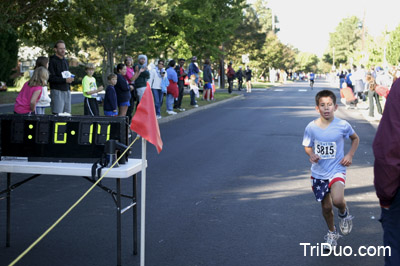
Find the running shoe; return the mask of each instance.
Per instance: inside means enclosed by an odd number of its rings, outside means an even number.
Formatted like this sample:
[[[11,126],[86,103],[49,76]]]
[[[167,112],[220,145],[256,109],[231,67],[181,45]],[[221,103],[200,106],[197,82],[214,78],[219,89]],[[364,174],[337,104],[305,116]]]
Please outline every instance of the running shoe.
[[[330,245],[324,245],[324,249],[328,249],[329,250],[337,246],[337,240],[341,237],[339,233],[335,230],[335,232],[328,231],[327,235],[324,236],[325,241],[326,241],[325,243]]]
[[[339,215],[339,226],[341,231],[343,235],[346,235],[350,233],[352,229],[353,225],[352,221],[354,217],[353,216],[349,214],[349,210],[347,209],[346,208],[347,216],[343,217],[340,217]]]

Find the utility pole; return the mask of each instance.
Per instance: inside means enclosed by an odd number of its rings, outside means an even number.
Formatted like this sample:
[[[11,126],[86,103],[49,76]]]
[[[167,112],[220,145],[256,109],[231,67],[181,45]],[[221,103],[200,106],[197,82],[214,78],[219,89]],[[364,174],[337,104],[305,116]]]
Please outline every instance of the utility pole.
[[[274,9],[271,9],[272,23],[272,32],[275,33],[275,16],[273,10]]]

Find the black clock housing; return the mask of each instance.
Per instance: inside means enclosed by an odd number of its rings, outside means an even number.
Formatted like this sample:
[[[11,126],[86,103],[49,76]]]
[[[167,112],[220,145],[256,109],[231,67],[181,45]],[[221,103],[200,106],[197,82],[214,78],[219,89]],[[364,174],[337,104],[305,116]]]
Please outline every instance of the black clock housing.
[[[129,126],[127,117],[111,117],[99,116],[95,117],[87,116],[65,116],[43,115],[26,115],[8,114],[6,115],[0,115],[0,155],[1,160],[21,160],[34,161],[57,162],[80,162],[84,163],[93,162],[101,158],[104,152],[105,143],[111,139],[116,140],[123,144],[128,145],[128,136]]]

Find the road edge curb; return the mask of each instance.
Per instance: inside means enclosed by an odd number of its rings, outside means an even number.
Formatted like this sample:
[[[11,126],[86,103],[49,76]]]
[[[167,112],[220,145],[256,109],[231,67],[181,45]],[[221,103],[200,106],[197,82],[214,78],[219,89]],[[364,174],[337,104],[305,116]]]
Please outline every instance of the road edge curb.
[[[222,104],[235,100],[238,100],[244,98],[244,95],[242,94],[240,95],[238,95],[231,98],[216,102],[208,104],[207,105],[196,108],[191,109],[187,111],[181,112],[175,115],[164,117],[158,120],[158,123],[161,124],[165,123],[178,119],[185,117],[197,112],[211,108],[215,107]]]

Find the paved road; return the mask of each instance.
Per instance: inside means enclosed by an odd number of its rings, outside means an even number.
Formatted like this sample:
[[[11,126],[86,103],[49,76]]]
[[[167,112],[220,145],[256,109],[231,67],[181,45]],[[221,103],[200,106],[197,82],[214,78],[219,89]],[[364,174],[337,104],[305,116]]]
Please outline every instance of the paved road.
[[[287,265],[312,266],[355,265],[370,266],[383,265],[383,257],[337,256],[310,256],[310,250],[304,257],[304,248],[299,243],[309,243],[313,245],[322,242],[327,229],[321,216],[320,206],[315,200],[310,188],[309,175],[309,163],[301,143],[304,129],[307,123],[318,116],[314,108],[314,94],[326,84],[317,82],[313,91],[309,91],[307,83],[295,83],[268,90],[256,90],[242,98],[160,125],[164,146],[163,151],[158,156],[154,147],[148,146],[146,249],[146,265],[153,266],[244,266]],[[107,194],[97,189],[47,237],[24,258],[19,265],[115,265],[115,220],[113,203]],[[79,178],[43,177],[23,186],[14,192],[13,210],[13,244],[11,248],[0,247],[0,265],[5,265],[14,258],[40,234],[88,188],[89,184]],[[340,246],[350,246],[355,253],[360,246],[381,246],[382,231],[378,219],[380,212],[373,187],[371,143],[375,133],[375,126],[365,121],[356,110],[346,110],[341,106],[336,114],[350,122],[361,138],[360,147],[348,172],[346,197],[355,218],[353,233],[340,239]],[[132,246],[130,242],[129,217],[124,217],[123,265],[138,265],[139,259],[130,253]],[[0,223],[0,244],[4,242],[4,223]],[[0,217],[5,217],[5,203],[1,201]],[[140,145],[133,149],[136,156],[140,155]],[[0,185],[4,188],[4,177]]]

